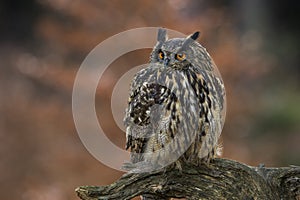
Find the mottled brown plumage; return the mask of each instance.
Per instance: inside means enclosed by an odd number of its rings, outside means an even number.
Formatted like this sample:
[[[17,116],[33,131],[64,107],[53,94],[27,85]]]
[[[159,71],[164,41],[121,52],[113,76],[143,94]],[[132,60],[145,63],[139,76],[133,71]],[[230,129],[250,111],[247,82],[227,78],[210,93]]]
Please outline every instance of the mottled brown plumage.
[[[175,163],[180,168],[180,162],[187,162],[198,165],[204,162],[209,162],[214,156],[218,141],[224,121],[225,113],[225,91],[223,82],[213,61],[205,49],[195,40],[198,38],[199,32],[194,33],[186,38],[181,38],[167,39],[166,30],[159,28],[158,37],[158,41],[151,54],[149,66],[136,74],[131,84],[130,94],[128,106],[124,120],[126,128],[126,149],[131,150],[131,162],[126,164],[125,167],[137,172],[141,171],[158,169]]]

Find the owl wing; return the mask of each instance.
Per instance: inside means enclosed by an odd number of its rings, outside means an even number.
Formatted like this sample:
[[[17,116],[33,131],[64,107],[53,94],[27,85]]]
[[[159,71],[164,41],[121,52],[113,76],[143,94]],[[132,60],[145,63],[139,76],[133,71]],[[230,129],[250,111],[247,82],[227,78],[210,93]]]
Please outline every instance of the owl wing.
[[[126,115],[124,120],[126,128],[126,149],[131,149],[131,162],[133,163],[153,161],[162,165],[169,164],[175,161],[185,152],[192,142],[195,134],[199,132],[198,114],[199,110],[197,97],[189,84],[184,72],[159,66],[151,66],[139,72],[132,81],[128,107],[126,111]]]
[[[128,149],[132,152],[131,157],[131,161],[134,163],[144,160],[143,153],[152,152],[156,151],[164,147],[164,146],[169,140],[168,133],[168,129],[171,117],[171,112],[167,112],[165,108],[164,109],[164,104],[167,100],[169,95],[167,89],[164,87],[155,83],[150,83],[144,82],[141,86],[137,87],[138,88],[133,87],[131,93],[125,118],[124,120],[126,128],[126,149]]]

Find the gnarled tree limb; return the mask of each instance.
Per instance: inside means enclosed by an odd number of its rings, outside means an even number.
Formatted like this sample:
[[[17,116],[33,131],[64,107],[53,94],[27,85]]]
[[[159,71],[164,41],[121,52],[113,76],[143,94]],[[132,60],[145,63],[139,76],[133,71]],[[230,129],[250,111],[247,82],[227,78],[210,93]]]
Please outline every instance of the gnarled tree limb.
[[[112,200],[129,199],[142,194],[155,194],[159,199],[174,198],[201,199],[214,200],[220,199],[253,200],[300,200],[300,167],[295,166],[279,168],[251,167],[231,160],[223,159],[216,159],[208,166],[204,165],[200,167],[189,165],[183,165],[182,171],[169,168],[161,171],[146,173],[140,173],[136,174],[130,173],[124,175],[117,181],[107,186],[82,186],[77,188],[76,192],[79,197],[84,200]]]

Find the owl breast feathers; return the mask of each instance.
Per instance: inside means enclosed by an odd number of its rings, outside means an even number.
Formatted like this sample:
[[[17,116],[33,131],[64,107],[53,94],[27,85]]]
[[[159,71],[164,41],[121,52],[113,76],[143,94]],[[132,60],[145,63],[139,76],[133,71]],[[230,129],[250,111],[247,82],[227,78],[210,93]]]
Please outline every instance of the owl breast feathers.
[[[225,91],[223,83],[215,64],[205,49],[195,40],[198,38],[199,32],[194,33],[186,38],[179,38],[167,39],[166,29],[159,29],[156,45],[151,53],[150,60],[148,67],[138,72],[132,81],[131,86],[129,100],[124,121],[126,128],[126,148],[131,151],[131,162],[125,166],[128,168],[139,170],[153,170],[159,168],[168,166],[174,163],[180,168],[180,163],[186,162],[198,165],[204,162],[208,162],[215,156],[215,152],[224,122],[225,112]]]

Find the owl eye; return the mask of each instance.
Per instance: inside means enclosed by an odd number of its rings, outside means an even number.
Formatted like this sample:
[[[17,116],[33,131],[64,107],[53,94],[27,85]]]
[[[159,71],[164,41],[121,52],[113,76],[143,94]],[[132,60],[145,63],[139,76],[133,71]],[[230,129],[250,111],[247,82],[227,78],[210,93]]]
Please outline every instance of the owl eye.
[[[164,54],[161,50],[158,54],[159,59],[164,59]]]
[[[179,61],[182,61],[186,59],[186,55],[184,54],[178,53],[180,54],[177,54],[175,55],[175,59]]]

